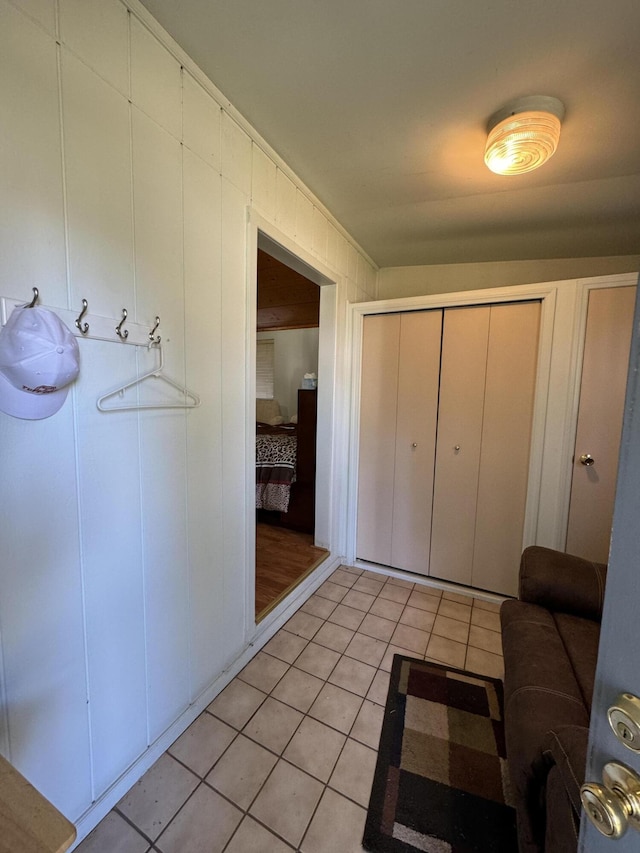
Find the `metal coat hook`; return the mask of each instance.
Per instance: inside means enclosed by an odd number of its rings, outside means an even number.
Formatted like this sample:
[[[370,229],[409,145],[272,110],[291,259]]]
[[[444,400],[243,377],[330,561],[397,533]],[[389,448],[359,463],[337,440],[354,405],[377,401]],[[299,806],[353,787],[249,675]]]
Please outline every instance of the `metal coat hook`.
[[[155,324],[152,329],[149,333],[148,337],[151,345],[159,345],[161,342],[161,336],[154,337],[154,333],[155,333],[160,323],[160,317],[156,316],[155,320]]]
[[[86,321],[82,326],[81,322],[88,309],[88,303],[86,299],[82,299],[82,310],[81,312],[75,321],[75,324],[79,331],[84,335],[88,333],[90,326]]]
[[[36,305],[38,301],[39,297],[39,291],[37,287],[33,287],[32,290],[34,295],[32,301],[28,304],[25,306],[28,308],[34,308]]]
[[[120,322],[115,329],[116,333],[122,340],[126,340],[128,338],[129,332],[128,330],[123,330],[122,327],[125,322],[127,318],[127,312],[126,308],[122,308],[122,318]]]

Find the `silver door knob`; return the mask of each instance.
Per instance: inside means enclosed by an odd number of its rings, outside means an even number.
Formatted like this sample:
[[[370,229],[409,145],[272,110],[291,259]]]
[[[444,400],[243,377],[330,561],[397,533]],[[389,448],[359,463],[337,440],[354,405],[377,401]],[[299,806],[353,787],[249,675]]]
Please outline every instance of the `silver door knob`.
[[[589,466],[593,466],[595,463],[595,459],[588,453],[580,455],[580,461],[582,465]]]
[[[461,446],[459,445],[455,445],[453,449],[454,449],[454,453],[457,454],[460,452],[461,448]]]
[[[581,786],[581,800],[587,815],[596,828],[605,836],[614,839],[622,837],[630,826],[640,832],[640,777],[630,768],[618,762],[611,761],[603,769],[603,785],[587,782]]]
[[[413,442],[412,445],[413,448],[417,448],[417,446],[418,446],[416,442]]]

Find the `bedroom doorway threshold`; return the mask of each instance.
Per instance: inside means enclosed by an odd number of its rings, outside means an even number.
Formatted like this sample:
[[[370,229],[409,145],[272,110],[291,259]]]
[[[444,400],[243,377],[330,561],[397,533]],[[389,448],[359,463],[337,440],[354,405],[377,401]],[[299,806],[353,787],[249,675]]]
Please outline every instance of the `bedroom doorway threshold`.
[[[260,522],[256,526],[256,581],[255,602],[256,624],[266,617],[294,588],[312,572],[329,556],[329,551],[314,545],[312,535]]]

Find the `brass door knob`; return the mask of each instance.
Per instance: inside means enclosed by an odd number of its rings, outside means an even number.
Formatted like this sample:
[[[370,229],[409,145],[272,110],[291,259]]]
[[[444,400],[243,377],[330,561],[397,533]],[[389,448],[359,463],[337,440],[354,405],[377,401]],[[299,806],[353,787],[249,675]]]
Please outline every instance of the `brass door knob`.
[[[588,817],[600,832],[607,837],[614,839],[620,838],[628,829],[627,816],[622,800],[602,785],[594,783],[585,783],[581,789],[581,800]]]
[[[589,467],[595,465],[595,459],[589,453],[585,453],[580,456],[580,460],[581,464]]]
[[[614,839],[622,837],[630,826],[640,832],[640,777],[630,768],[618,762],[608,762],[603,769],[603,785],[587,782],[581,786],[581,800],[587,815],[596,828],[605,836]]]

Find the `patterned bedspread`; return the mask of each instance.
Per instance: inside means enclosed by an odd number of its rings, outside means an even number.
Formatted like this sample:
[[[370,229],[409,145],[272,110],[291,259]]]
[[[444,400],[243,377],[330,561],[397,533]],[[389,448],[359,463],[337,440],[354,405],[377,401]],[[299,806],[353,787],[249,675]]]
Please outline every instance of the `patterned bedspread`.
[[[295,477],[297,446],[297,439],[295,435],[256,435],[256,508],[261,509],[284,512],[288,511],[291,484],[295,481]]]

